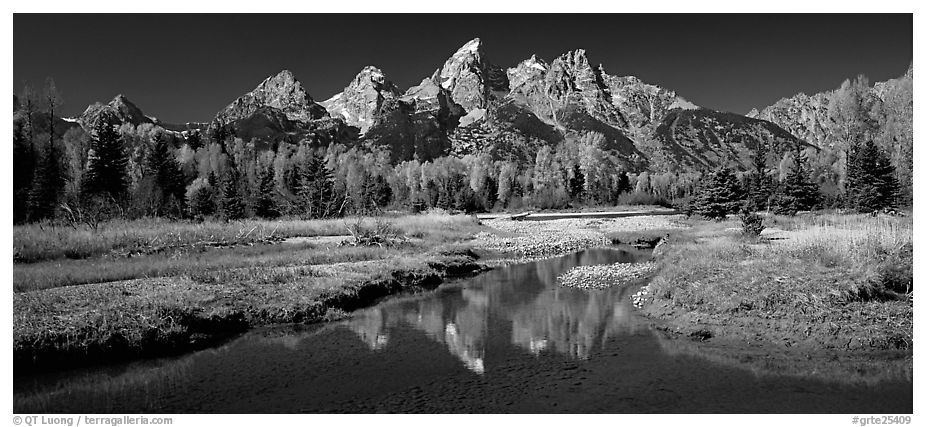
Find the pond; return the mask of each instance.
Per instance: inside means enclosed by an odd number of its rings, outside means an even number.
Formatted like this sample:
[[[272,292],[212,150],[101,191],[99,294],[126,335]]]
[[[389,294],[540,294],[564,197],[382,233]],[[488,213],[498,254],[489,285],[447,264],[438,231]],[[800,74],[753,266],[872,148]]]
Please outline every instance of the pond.
[[[856,384],[827,379],[767,374],[670,349],[648,320],[636,314],[629,298],[641,285],[598,290],[563,288],[555,279],[574,266],[647,260],[647,253],[628,248],[622,250],[596,249],[547,260],[499,268],[476,277],[449,283],[430,293],[396,298],[354,314],[350,319],[322,325],[275,327],[251,331],[221,346],[185,356],[14,378],[14,411],[21,413],[225,413],[376,412],[662,413],[912,413],[912,381],[892,379],[873,384]]]

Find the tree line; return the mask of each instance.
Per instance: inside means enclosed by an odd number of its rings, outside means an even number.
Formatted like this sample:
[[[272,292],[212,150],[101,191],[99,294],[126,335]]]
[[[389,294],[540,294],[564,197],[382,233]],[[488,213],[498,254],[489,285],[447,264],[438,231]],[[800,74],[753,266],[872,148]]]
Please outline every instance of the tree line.
[[[712,219],[722,219],[731,214],[741,213],[747,215],[759,210],[770,210],[777,214],[794,215],[798,212],[831,207],[841,207],[864,213],[875,213],[880,211],[896,209],[902,205],[903,198],[895,169],[886,153],[870,140],[863,144],[857,143],[852,146],[847,155],[845,193],[838,198],[839,206],[828,206],[821,192],[821,186],[812,176],[805,151],[797,147],[792,151],[790,168],[780,171],[782,178],[776,180],[766,165],[767,148],[760,144],[753,157],[752,169],[739,179],[731,168],[721,167],[707,174],[695,196],[686,206],[687,214],[697,214]]]
[[[417,211],[433,208],[471,212],[623,204],[658,204],[683,207],[708,217],[722,217],[745,207],[787,213],[826,207],[844,207],[868,212],[903,205],[905,198],[895,160],[877,143],[856,138],[845,154],[845,171],[835,196],[827,196],[829,177],[813,165],[820,152],[795,148],[775,164],[764,145],[757,146],[751,170],[738,172],[729,167],[711,171],[636,173],[636,163],[605,148],[607,139],[597,131],[569,136],[556,145],[541,145],[524,158],[496,158],[486,153],[439,157],[430,161],[411,160],[392,165],[388,148],[382,146],[330,144],[321,148],[309,141],[268,146],[238,138],[224,126],[211,127],[212,131],[171,132],[152,124],[132,125],[104,112],[89,131],[75,125],[56,138],[56,112],[62,100],[51,79],[40,92],[26,86],[19,98],[19,120],[14,121],[14,222],[60,219],[90,223],[109,218],[155,217],[235,220],[249,217],[272,218],[280,217],[325,218],[395,209]]]

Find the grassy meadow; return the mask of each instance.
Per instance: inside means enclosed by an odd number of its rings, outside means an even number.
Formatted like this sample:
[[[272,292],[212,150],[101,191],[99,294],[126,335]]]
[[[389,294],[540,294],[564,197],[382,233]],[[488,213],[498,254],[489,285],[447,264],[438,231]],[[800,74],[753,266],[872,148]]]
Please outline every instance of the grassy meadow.
[[[445,277],[478,271],[473,254],[459,245],[483,229],[474,217],[434,212],[425,214],[307,221],[247,221],[224,223],[171,222],[156,220],[104,223],[97,231],[44,224],[14,227],[14,358],[29,364],[59,364],[102,357],[124,357],[178,351],[209,342],[213,338],[261,324],[310,321],[336,317],[400,290],[428,289],[437,285]],[[389,239],[359,245],[349,231],[355,232],[388,231]]]
[[[300,220],[216,222],[182,222],[154,219],[131,221],[114,221],[102,224],[97,230],[50,224],[37,224],[14,226],[14,291],[18,292],[131,279],[206,274],[210,271],[231,269],[244,266],[273,268],[294,265],[365,261],[425,251],[437,245],[466,240],[480,228],[473,217],[432,212],[418,215],[400,215],[373,220],[365,219],[363,225],[372,228],[376,221],[386,221],[405,238],[403,244],[392,247],[338,247],[337,242],[305,239],[297,243],[275,244],[290,238],[306,238],[328,236],[348,236],[348,226],[357,223],[359,218],[316,220]]]
[[[673,240],[662,262],[662,269],[649,285],[655,299],[646,309],[652,315],[669,319],[672,327],[690,333],[736,336],[753,340],[767,340],[788,346],[802,344],[824,348],[854,350],[912,350],[912,218],[902,217],[829,214],[808,214],[795,217],[768,216],[765,220],[766,228],[759,239],[740,236],[738,219],[715,223],[703,222]]]

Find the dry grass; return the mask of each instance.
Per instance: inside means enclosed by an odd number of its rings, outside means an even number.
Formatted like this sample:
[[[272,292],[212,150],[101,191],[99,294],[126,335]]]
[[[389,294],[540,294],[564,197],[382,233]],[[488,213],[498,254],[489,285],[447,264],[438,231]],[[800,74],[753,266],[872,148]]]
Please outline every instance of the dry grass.
[[[830,260],[834,262],[860,263],[871,262],[885,254],[892,253],[908,245],[912,245],[912,219],[882,216],[874,218],[861,215],[830,215],[806,216],[791,220],[789,232],[768,233],[764,235],[783,239],[769,246],[773,253],[782,254],[793,254],[804,258],[811,257],[820,261]],[[769,222],[773,224],[781,220],[774,218]]]
[[[873,218],[860,216],[822,215],[782,220],[771,218],[772,228],[762,234],[771,240],[750,241],[740,238],[734,221],[702,224],[671,247],[661,271],[650,285],[657,299],[668,300],[673,306],[710,315],[739,317],[754,316],[766,319],[788,318],[790,322],[825,323],[839,322],[840,328],[818,328],[836,336],[854,331],[866,331],[864,339],[873,346],[908,348],[912,341],[912,304],[904,295],[907,285],[912,286],[912,218]],[[789,230],[778,229],[785,220]]]
[[[313,243],[275,244],[277,238],[304,236],[342,236],[348,234],[348,227],[357,218],[303,221],[245,221],[238,223],[210,223],[170,222],[158,220],[108,223],[103,225],[97,233],[65,227],[20,226],[14,228],[14,247],[21,262],[15,262],[13,287],[16,292],[39,290],[57,287],[142,278],[167,277],[247,266],[272,267],[291,265],[306,265],[379,259],[398,253],[422,252],[441,244],[449,244],[469,239],[481,229],[474,217],[431,212],[426,214],[383,217],[376,220],[394,227],[396,232],[415,239],[390,250],[382,248],[332,248]],[[205,245],[218,242],[225,246]]]
[[[125,221],[118,220],[104,223],[96,230],[45,223],[14,226],[14,263],[26,263],[64,259],[84,259],[113,253],[117,255],[144,254],[180,247],[229,246],[263,243],[289,237],[334,236],[347,234],[346,223],[353,219],[303,220],[292,219],[274,220],[249,220],[230,222],[212,222],[172,221],[164,219],[148,219]],[[431,212],[418,215],[402,215],[383,218],[411,237],[428,234],[442,240],[457,238],[461,232],[474,231],[478,226],[478,222],[474,217],[462,215],[451,215],[440,212]]]
[[[410,253],[419,249],[413,245],[400,248],[359,247],[340,247],[322,248],[310,243],[261,245],[247,247],[215,248],[123,258],[99,258],[79,260],[63,260],[14,265],[14,292],[34,291],[51,288],[144,278],[199,275],[246,266],[253,268],[266,268],[373,260],[403,253]]]

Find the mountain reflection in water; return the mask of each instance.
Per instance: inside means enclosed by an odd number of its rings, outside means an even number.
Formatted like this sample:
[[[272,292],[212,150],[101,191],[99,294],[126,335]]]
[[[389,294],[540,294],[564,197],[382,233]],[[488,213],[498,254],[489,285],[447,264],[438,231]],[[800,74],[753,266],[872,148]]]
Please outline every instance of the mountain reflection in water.
[[[362,312],[346,324],[372,351],[382,350],[389,342],[390,328],[410,327],[425,333],[428,337],[440,343],[468,369],[479,374],[485,373],[485,350],[489,319],[510,323],[511,343],[536,356],[548,350],[586,361],[596,346],[600,347],[609,338],[621,332],[634,332],[629,304],[622,300],[628,288],[599,289],[587,290],[562,287],[557,282],[557,277],[574,266],[637,261],[647,256],[644,252],[628,250],[595,250],[538,262],[499,269],[466,281],[462,286],[450,286],[435,297],[397,301]]]

